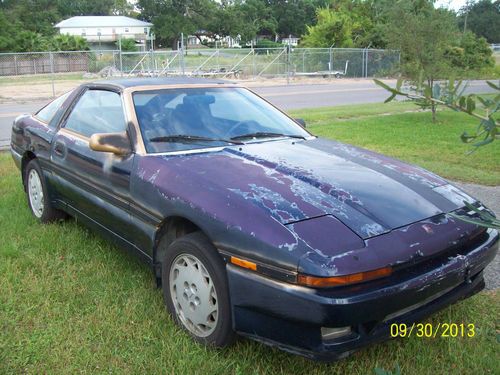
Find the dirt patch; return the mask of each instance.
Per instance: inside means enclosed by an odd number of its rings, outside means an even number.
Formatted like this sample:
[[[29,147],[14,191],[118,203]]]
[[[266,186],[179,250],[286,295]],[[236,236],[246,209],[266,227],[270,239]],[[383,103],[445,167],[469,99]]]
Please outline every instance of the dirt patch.
[[[48,99],[54,96],[58,96],[74,88],[82,83],[87,82],[84,80],[73,80],[69,81],[56,81],[53,86],[51,82],[36,83],[10,84],[4,84],[0,86],[0,102],[16,102],[39,101]]]

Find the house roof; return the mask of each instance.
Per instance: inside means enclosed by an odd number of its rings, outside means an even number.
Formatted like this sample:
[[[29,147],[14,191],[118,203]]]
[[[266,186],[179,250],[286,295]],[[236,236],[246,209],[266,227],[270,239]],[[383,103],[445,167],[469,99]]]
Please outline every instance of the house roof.
[[[103,27],[149,27],[154,25],[152,23],[146,22],[128,17],[122,16],[76,16],[62,21],[55,25],[56,28],[80,28]]]

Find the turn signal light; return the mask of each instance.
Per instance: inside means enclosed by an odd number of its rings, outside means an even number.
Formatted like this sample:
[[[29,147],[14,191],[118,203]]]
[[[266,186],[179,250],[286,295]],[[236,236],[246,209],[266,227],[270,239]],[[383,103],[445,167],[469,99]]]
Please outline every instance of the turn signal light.
[[[257,266],[255,263],[236,257],[232,256],[231,255],[230,260],[231,263],[241,267],[255,271],[257,270]]]
[[[303,274],[299,274],[297,280],[299,284],[304,286],[321,288],[347,285],[359,283],[383,277],[390,276],[392,272],[392,267],[385,267],[365,272],[364,272],[341,276],[327,277],[317,277]]]

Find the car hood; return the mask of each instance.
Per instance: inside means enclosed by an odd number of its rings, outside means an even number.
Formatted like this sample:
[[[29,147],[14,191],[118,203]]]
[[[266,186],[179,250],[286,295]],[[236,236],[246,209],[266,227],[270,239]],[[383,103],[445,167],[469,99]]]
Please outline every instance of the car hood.
[[[474,200],[439,177],[425,170],[370,151],[337,142],[320,139],[303,141],[286,140],[255,143],[239,147],[229,147],[217,152],[177,156],[163,156],[158,159],[168,161],[172,175],[166,181],[167,188],[175,174],[175,179],[183,189],[174,193],[205,210],[216,210],[214,216],[220,217],[234,208],[239,212],[231,212],[228,216],[251,215],[257,211],[284,225],[289,225],[306,220],[327,215],[333,216],[362,238],[366,239],[421,220],[462,207],[464,200]],[[158,165],[157,175],[161,175],[162,168]],[[193,186],[193,192],[189,193],[189,186]],[[152,175],[147,178],[157,178]]]
[[[325,215],[332,215],[342,222],[362,238],[366,239],[421,220],[462,207],[464,200],[473,201],[469,196],[449,184],[445,180],[423,169],[365,150],[337,142],[319,139],[302,142],[293,142],[289,141],[264,143],[248,146],[239,150],[229,149],[225,153],[236,157],[245,164],[257,166],[263,170],[264,174],[263,178],[245,178],[245,170],[238,171],[241,178],[237,186],[228,186],[227,188],[251,203],[259,206],[285,225]]]

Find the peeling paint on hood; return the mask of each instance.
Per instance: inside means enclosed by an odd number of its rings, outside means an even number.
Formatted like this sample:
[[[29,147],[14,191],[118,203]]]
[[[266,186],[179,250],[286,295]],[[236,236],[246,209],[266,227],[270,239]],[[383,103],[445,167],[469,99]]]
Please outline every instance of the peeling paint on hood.
[[[300,142],[285,140],[250,144],[240,148],[230,147],[218,152],[178,156],[148,156],[147,176],[144,170],[140,171],[140,175],[170,191],[168,195],[183,199],[219,218],[224,217],[233,225],[245,230],[250,220],[247,215],[256,209],[273,220],[285,225],[311,218],[332,215],[364,239],[461,207],[455,193],[457,189],[439,188],[446,185],[446,181],[422,169],[371,152],[330,141],[316,140]],[[193,186],[194,190],[190,192],[189,186]],[[223,205],[213,203],[223,201]]]

